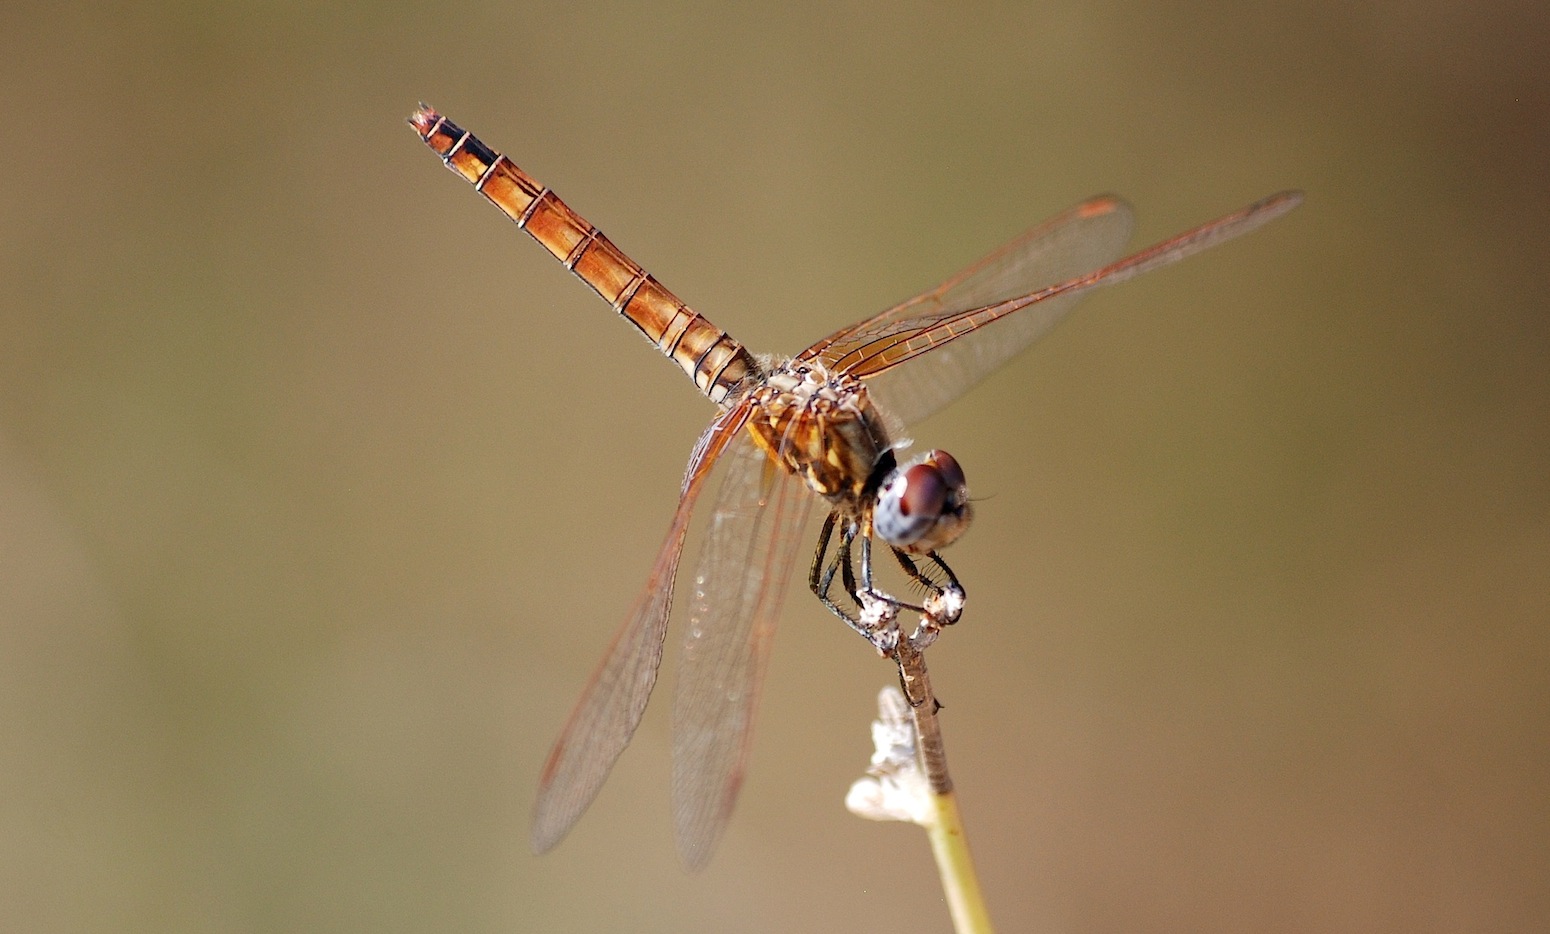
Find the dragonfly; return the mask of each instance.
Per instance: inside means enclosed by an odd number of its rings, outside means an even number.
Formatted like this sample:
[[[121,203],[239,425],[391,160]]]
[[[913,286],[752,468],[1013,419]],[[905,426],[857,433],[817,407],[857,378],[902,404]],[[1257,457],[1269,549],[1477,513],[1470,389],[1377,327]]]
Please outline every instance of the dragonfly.
[[[804,527],[814,506],[828,511],[808,571],[808,585],[825,607],[888,656],[898,643],[897,613],[916,610],[944,624],[956,622],[964,605],[964,588],[939,553],[966,530],[973,515],[962,466],[950,454],[934,450],[900,463],[905,427],[941,409],[1044,334],[1092,288],[1123,282],[1252,231],[1298,206],[1301,192],[1284,191],[1122,258],[1134,225],[1133,209],[1114,195],[1091,198],[1024,233],[926,292],[831,334],[790,358],[757,356],[699,312],[692,310],[544,185],[462,128],[422,103],[408,123],[437,156],[575,274],[682,370],[718,411],[692,449],[671,523],[645,583],[552,747],[539,780],[530,838],[535,852],[547,852],[566,836],[598,794],[641,720],[660,668],[682,552],[693,514],[715,470],[720,477],[692,581],[672,716],[672,801],[677,848],[687,869],[704,867],[727,825],[748,764],[751,729],[786,586],[795,569]],[[898,597],[879,586],[873,570],[873,539],[886,548],[919,598]]]

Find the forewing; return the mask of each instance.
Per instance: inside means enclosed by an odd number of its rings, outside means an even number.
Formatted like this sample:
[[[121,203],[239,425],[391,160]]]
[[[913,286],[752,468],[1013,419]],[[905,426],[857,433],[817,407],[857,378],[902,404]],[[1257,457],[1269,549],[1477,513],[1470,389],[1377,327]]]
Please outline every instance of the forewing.
[[[550,753],[539,781],[530,844],[538,854],[549,850],[566,835],[598,793],[639,723],[658,674],[679,559],[694,505],[715,463],[733,439],[741,437],[748,410],[745,404],[723,413],[698,440],[686,470],[678,506],[647,583],[591,678]]]
[[[673,809],[680,853],[687,868],[698,869],[707,862],[729,819],[745,771],[752,725],[775,627],[813,497],[798,479],[778,467],[744,435],[726,450],[724,476],[693,581],[692,602],[680,662],[673,717]]]
[[[1044,331],[1069,310],[1074,300],[1093,287],[1118,283],[1175,262],[1253,230],[1295,208],[1302,200],[1301,192],[1288,191],[1274,195],[1098,269],[1020,296],[977,308],[896,321],[845,342],[845,352],[834,354],[839,345],[830,348],[832,367],[871,380],[922,354],[932,353],[932,367],[910,367],[907,374],[874,383],[883,402],[899,406],[898,417],[908,420],[945,403],[1007,358],[1010,343],[1018,349]],[[1010,325],[1017,339],[1009,341],[1000,335]]]
[[[972,309],[1018,297],[1107,265],[1122,253],[1134,227],[1133,213],[1126,203],[1112,196],[1099,196],[1076,206],[1015,238],[933,289],[824,339],[798,356],[842,368],[859,350],[902,334],[913,334]],[[908,423],[927,416],[963,393],[1046,331],[1076,300],[1076,296],[1054,299],[1034,313],[1022,314],[986,333],[963,338],[935,352],[927,374],[911,369],[909,381],[880,380],[872,390],[888,413]]]

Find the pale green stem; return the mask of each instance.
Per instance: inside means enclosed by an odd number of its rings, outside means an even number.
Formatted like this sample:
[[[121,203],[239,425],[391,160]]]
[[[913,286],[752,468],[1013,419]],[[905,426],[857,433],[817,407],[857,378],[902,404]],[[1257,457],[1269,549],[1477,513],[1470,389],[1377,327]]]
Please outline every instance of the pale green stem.
[[[901,677],[909,703],[918,747],[918,762],[924,770],[928,789],[924,808],[914,819],[926,829],[937,865],[956,934],[989,934],[993,930],[983,898],[963,828],[949,771],[937,713],[939,706],[932,690],[922,651],[914,648],[910,640],[901,640],[898,653]]]

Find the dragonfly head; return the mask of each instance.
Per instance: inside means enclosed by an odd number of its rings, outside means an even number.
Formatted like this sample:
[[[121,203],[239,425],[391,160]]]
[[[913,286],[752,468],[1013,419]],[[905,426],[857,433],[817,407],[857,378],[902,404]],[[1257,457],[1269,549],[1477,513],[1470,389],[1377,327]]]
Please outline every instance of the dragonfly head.
[[[879,490],[873,514],[873,526],[878,535],[889,544],[909,553],[924,554],[941,549],[955,541],[967,528],[972,517],[964,474],[958,462],[946,452],[933,450],[892,471],[884,480]]]

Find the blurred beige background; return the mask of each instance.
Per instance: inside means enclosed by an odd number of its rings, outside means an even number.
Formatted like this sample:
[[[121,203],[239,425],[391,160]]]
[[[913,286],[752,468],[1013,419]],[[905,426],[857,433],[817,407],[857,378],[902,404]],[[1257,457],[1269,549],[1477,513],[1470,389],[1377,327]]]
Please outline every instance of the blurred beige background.
[[[1004,931],[1527,931],[1550,926],[1550,320],[1547,303],[1550,15],[1543,3],[1187,4],[1052,1],[1033,5],[526,5],[8,4],[0,15],[0,80],[9,103],[0,211],[0,923],[4,931],[944,931],[948,924],[919,833],[850,818],[840,801],[868,755],[867,719],[890,670],[792,584],[740,811],[708,872],[685,877],[672,850],[663,697],[578,831],[546,859],[527,853],[527,816],[542,755],[646,572],[707,404],[587,291],[436,162],[402,121],[421,97],[513,155],[690,302],[756,349],[788,352],[919,289],[1079,197],[1113,189],[1134,201],[1148,242],[1287,186],[1309,191],[1303,209],[1247,239],[1093,299],[1066,325],[914,436],[959,455],[980,498],[978,526],[951,554],[972,595],[968,614],[932,654],[964,810],[993,914]]]

